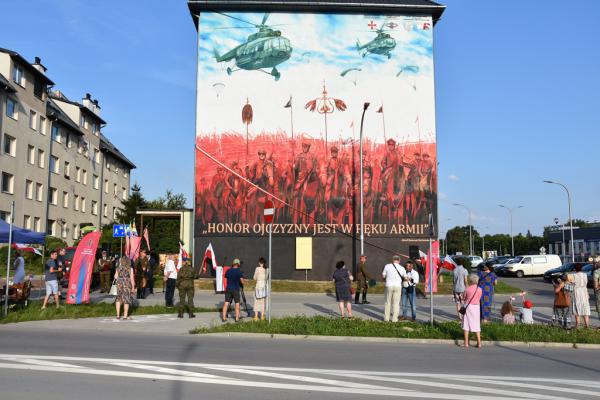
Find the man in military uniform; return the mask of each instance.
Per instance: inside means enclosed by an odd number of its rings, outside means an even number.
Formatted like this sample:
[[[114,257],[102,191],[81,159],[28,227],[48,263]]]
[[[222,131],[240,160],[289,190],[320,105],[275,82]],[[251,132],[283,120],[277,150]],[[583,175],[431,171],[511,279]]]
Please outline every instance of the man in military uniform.
[[[247,174],[247,179],[256,185],[248,187],[245,201],[247,209],[246,220],[250,223],[255,223],[259,222],[259,217],[264,205],[266,195],[255,187],[257,186],[265,190],[270,193],[274,193],[275,182],[274,171],[274,163],[269,159],[267,159],[267,152],[263,149],[259,149],[258,154],[258,160],[248,167]]]
[[[109,292],[111,284],[110,279],[110,275],[112,264],[111,260],[108,258],[107,251],[103,249],[101,258],[98,261],[98,265],[100,273],[100,293]]]
[[[355,304],[359,304],[359,297],[362,291],[362,304],[371,304],[367,300],[368,282],[371,278],[368,272],[366,264],[367,259],[366,255],[361,255],[359,262],[357,266],[357,271],[356,278],[357,284],[355,296]]]
[[[293,190],[296,197],[295,202],[296,211],[294,214],[294,224],[305,223],[314,223],[318,209],[317,202],[320,188],[319,173],[319,169],[316,157],[309,153],[311,145],[309,142],[302,142],[302,153],[296,156],[293,167],[294,171],[294,185]]]
[[[326,182],[324,182],[325,190],[325,201],[327,205],[327,222],[342,224],[345,211],[346,211],[346,203],[349,198],[351,185],[351,178],[350,173],[344,160],[338,157],[339,151],[336,146],[332,146],[330,150],[331,155],[326,168]]]
[[[146,297],[146,291],[148,278],[149,264],[146,251],[145,250],[141,250],[138,258],[135,263],[135,281],[137,289],[137,299],[142,299]]]
[[[177,278],[176,285],[179,292],[178,317],[182,319],[186,306],[188,310],[189,318],[194,318],[195,316],[193,312],[194,308],[193,300],[194,294],[194,270],[193,270],[190,262],[186,259],[184,259],[183,265],[177,273]]]

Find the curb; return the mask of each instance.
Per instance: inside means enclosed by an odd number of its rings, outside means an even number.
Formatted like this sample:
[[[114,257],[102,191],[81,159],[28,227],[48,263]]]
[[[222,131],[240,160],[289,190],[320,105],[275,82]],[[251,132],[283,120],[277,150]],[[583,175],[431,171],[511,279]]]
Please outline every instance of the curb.
[[[254,339],[293,340],[319,341],[336,342],[357,342],[370,343],[393,344],[416,344],[439,345],[452,345],[460,347],[462,340],[440,339],[418,339],[404,338],[382,337],[339,336],[303,335],[277,334],[248,333],[238,332],[225,332],[223,333],[214,333],[198,334],[202,336]],[[525,342],[503,341],[483,341],[483,346],[510,347],[545,348],[567,349],[600,350],[600,344],[571,343],[549,342]]]

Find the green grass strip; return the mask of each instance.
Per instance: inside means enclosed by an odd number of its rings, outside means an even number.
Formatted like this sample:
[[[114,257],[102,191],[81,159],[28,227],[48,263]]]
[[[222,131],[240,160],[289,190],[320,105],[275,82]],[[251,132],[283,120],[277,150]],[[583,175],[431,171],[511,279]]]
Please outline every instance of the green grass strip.
[[[413,322],[391,323],[361,319],[343,319],[319,316],[315,317],[289,317],[273,319],[270,325],[265,321],[260,321],[236,324],[227,324],[204,328],[193,329],[190,333],[197,334],[231,332],[300,335],[377,337],[390,338],[436,339],[463,340],[463,332],[458,322],[447,322],[435,323],[433,327],[426,323]],[[507,325],[496,323],[482,324],[482,339],[498,341],[535,342],[583,343],[600,344],[600,332],[593,329],[581,329],[569,331],[556,327],[538,324],[530,325],[521,324]]]
[[[99,317],[112,317],[117,315],[114,303],[97,303],[74,305],[63,303],[57,309],[53,303],[48,305],[47,309],[41,310],[41,302],[37,301],[30,301],[26,307],[19,309],[9,309],[9,315],[0,317],[0,324],[21,322],[46,320],[67,319],[92,318]],[[177,307],[169,308],[163,305],[155,305],[151,306],[144,306],[130,307],[129,311],[129,315],[177,314]],[[200,308],[196,307],[194,312],[215,312],[217,308]]]

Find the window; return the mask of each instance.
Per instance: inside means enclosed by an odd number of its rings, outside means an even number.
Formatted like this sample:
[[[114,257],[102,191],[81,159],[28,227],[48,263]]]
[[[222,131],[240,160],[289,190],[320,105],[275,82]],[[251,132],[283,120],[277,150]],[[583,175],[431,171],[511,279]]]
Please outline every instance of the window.
[[[69,204],[69,193],[65,191],[63,191],[63,206],[64,208],[68,208]]]
[[[109,192],[109,183],[108,179],[105,179],[104,184],[104,192],[108,194]]]
[[[106,166],[107,170],[110,170],[111,169],[111,165],[110,162],[107,161]]]
[[[96,123],[92,123],[91,126],[92,133],[96,136],[98,136],[98,125]]]
[[[114,170],[117,175],[119,172],[119,167],[116,163],[115,166]]]
[[[94,215],[98,215],[98,203],[96,201],[92,200],[91,204],[92,210],[92,214]]]
[[[34,110],[30,110],[29,123],[29,127],[30,129],[37,130],[37,114]]]
[[[80,127],[83,127],[85,124],[85,117],[82,113],[80,116]]]
[[[34,217],[34,231],[39,232],[41,231],[41,221],[39,217]]]
[[[113,207],[113,220],[116,220],[117,218],[117,208],[115,207]]]
[[[39,168],[45,168],[45,154],[44,150],[38,149],[38,164]]]
[[[35,79],[34,84],[34,95],[40,99],[44,98],[43,97],[43,94],[45,90],[45,86],[40,79]]]
[[[113,194],[115,197],[118,196],[118,186],[115,182],[113,189]]]
[[[108,208],[107,204],[104,204],[103,207],[103,215],[104,217],[108,217]]]
[[[83,140],[80,138],[78,138],[77,143],[77,152],[78,154],[82,154],[83,150]]]
[[[23,87],[25,86],[25,81],[23,69],[19,66],[15,64],[14,63],[13,70],[13,81],[19,85]]]
[[[40,202],[44,201],[43,200],[43,185],[39,183],[36,183],[36,200]]]
[[[128,173],[125,169],[123,172],[123,177],[127,178],[128,177]]]
[[[87,185],[87,172],[84,168],[83,173],[83,184],[86,185]]]
[[[95,189],[99,189],[99,177],[97,175],[93,175],[93,188]]]
[[[75,241],[78,238],[77,233],[77,226],[78,225],[74,224],[72,226],[72,237]]]
[[[98,149],[94,149],[94,161],[95,163],[99,163],[100,161],[100,151]]]
[[[75,195],[74,198],[74,207],[75,211],[79,211],[80,205],[80,199],[78,195]]]
[[[10,135],[4,134],[3,150],[4,154],[11,155],[9,156],[15,157],[16,153],[16,139]]]
[[[127,200],[127,192],[126,188],[123,187],[122,190],[122,200]]]
[[[17,110],[17,108],[15,100],[8,98],[6,102],[6,115],[11,118],[16,119],[18,119]]]
[[[64,222],[61,228],[61,237],[66,240],[68,231],[66,224]]]
[[[29,164],[34,165],[35,163],[35,147],[31,145],[28,145],[27,158]]]
[[[53,124],[51,130],[51,136],[52,140],[57,141],[55,142],[61,143],[61,137],[59,129],[57,125]]]
[[[64,167],[64,174],[65,178],[70,179],[70,163],[66,161],[65,160]]]
[[[0,211],[0,218],[8,223],[10,223],[10,212],[4,211]]]
[[[25,185],[25,195],[27,199],[33,199],[33,183],[31,180],[27,180],[26,178]]]
[[[54,220],[48,219],[47,222],[47,229],[46,234],[49,235],[54,236],[55,234],[55,229],[56,221]]]
[[[81,171],[80,167],[76,167],[76,176],[75,178],[76,182],[80,182],[81,180]]]
[[[50,186],[48,194],[49,203],[53,205],[57,205],[57,189]]]
[[[86,201],[85,197],[81,197],[81,210],[84,214],[86,211]]]
[[[26,229],[31,230],[31,217],[28,215],[24,215],[23,223],[23,227]]]
[[[536,256],[534,257],[533,258],[533,263],[546,263],[547,261],[546,257],[544,256]]]
[[[50,163],[49,168],[50,166],[50,171],[56,174],[59,174],[60,172],[60,161],[58,157],[52,155],[50,158]]]
[[[1,187],[1,191],[5,193],[12,194],[13,194],[14,182],[14,175],[6,172],[2,172]]]
[[[72,148],[73,144],[72,141],[72,134],[68,132],[66,134],[66,144],[68,148]]]
[[[39,131],[41,134],[46,135],[46,119],[44,116],[40,116],[39,121]]]

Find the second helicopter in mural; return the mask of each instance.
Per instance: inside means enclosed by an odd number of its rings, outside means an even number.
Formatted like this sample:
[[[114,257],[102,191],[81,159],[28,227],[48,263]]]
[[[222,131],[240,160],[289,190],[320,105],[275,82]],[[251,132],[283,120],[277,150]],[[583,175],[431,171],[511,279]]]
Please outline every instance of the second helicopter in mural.
[[[265,25],[270,13],[265,13],[260,24],[255,24],[239,18],[226,14],[221,14],[227,17],[253,26],[259,30],[249,35],[246,42],[234,48],[222,55],[221,56],[215,48],[214,55],[217,62],[223,62],[234,61],[238,69],[227,68],[228,75],[240,70],[257,70],[272,76],[278,81],[281,75],[279,71],[276,67],[290,58],[293,50],[289,39],[282,36],[281,31],[272,29],[271,26]],[[250,28],[248,27],[233,27],[229,29]],[[271,68],[270,72],[263,70]]]
[[[381,55],[386,56],[389,60],[391,57],[391,53],[396,46],[396,40],[384,29],[392,30],[398,25],[393,22],[385,23],[383,27],[373,30],[378,25],[372,21],[368,25],[371,29],[371,31],[377,33],[377,36],[363,46],[357,38],[356,48],[363,58],[370,54]]]

